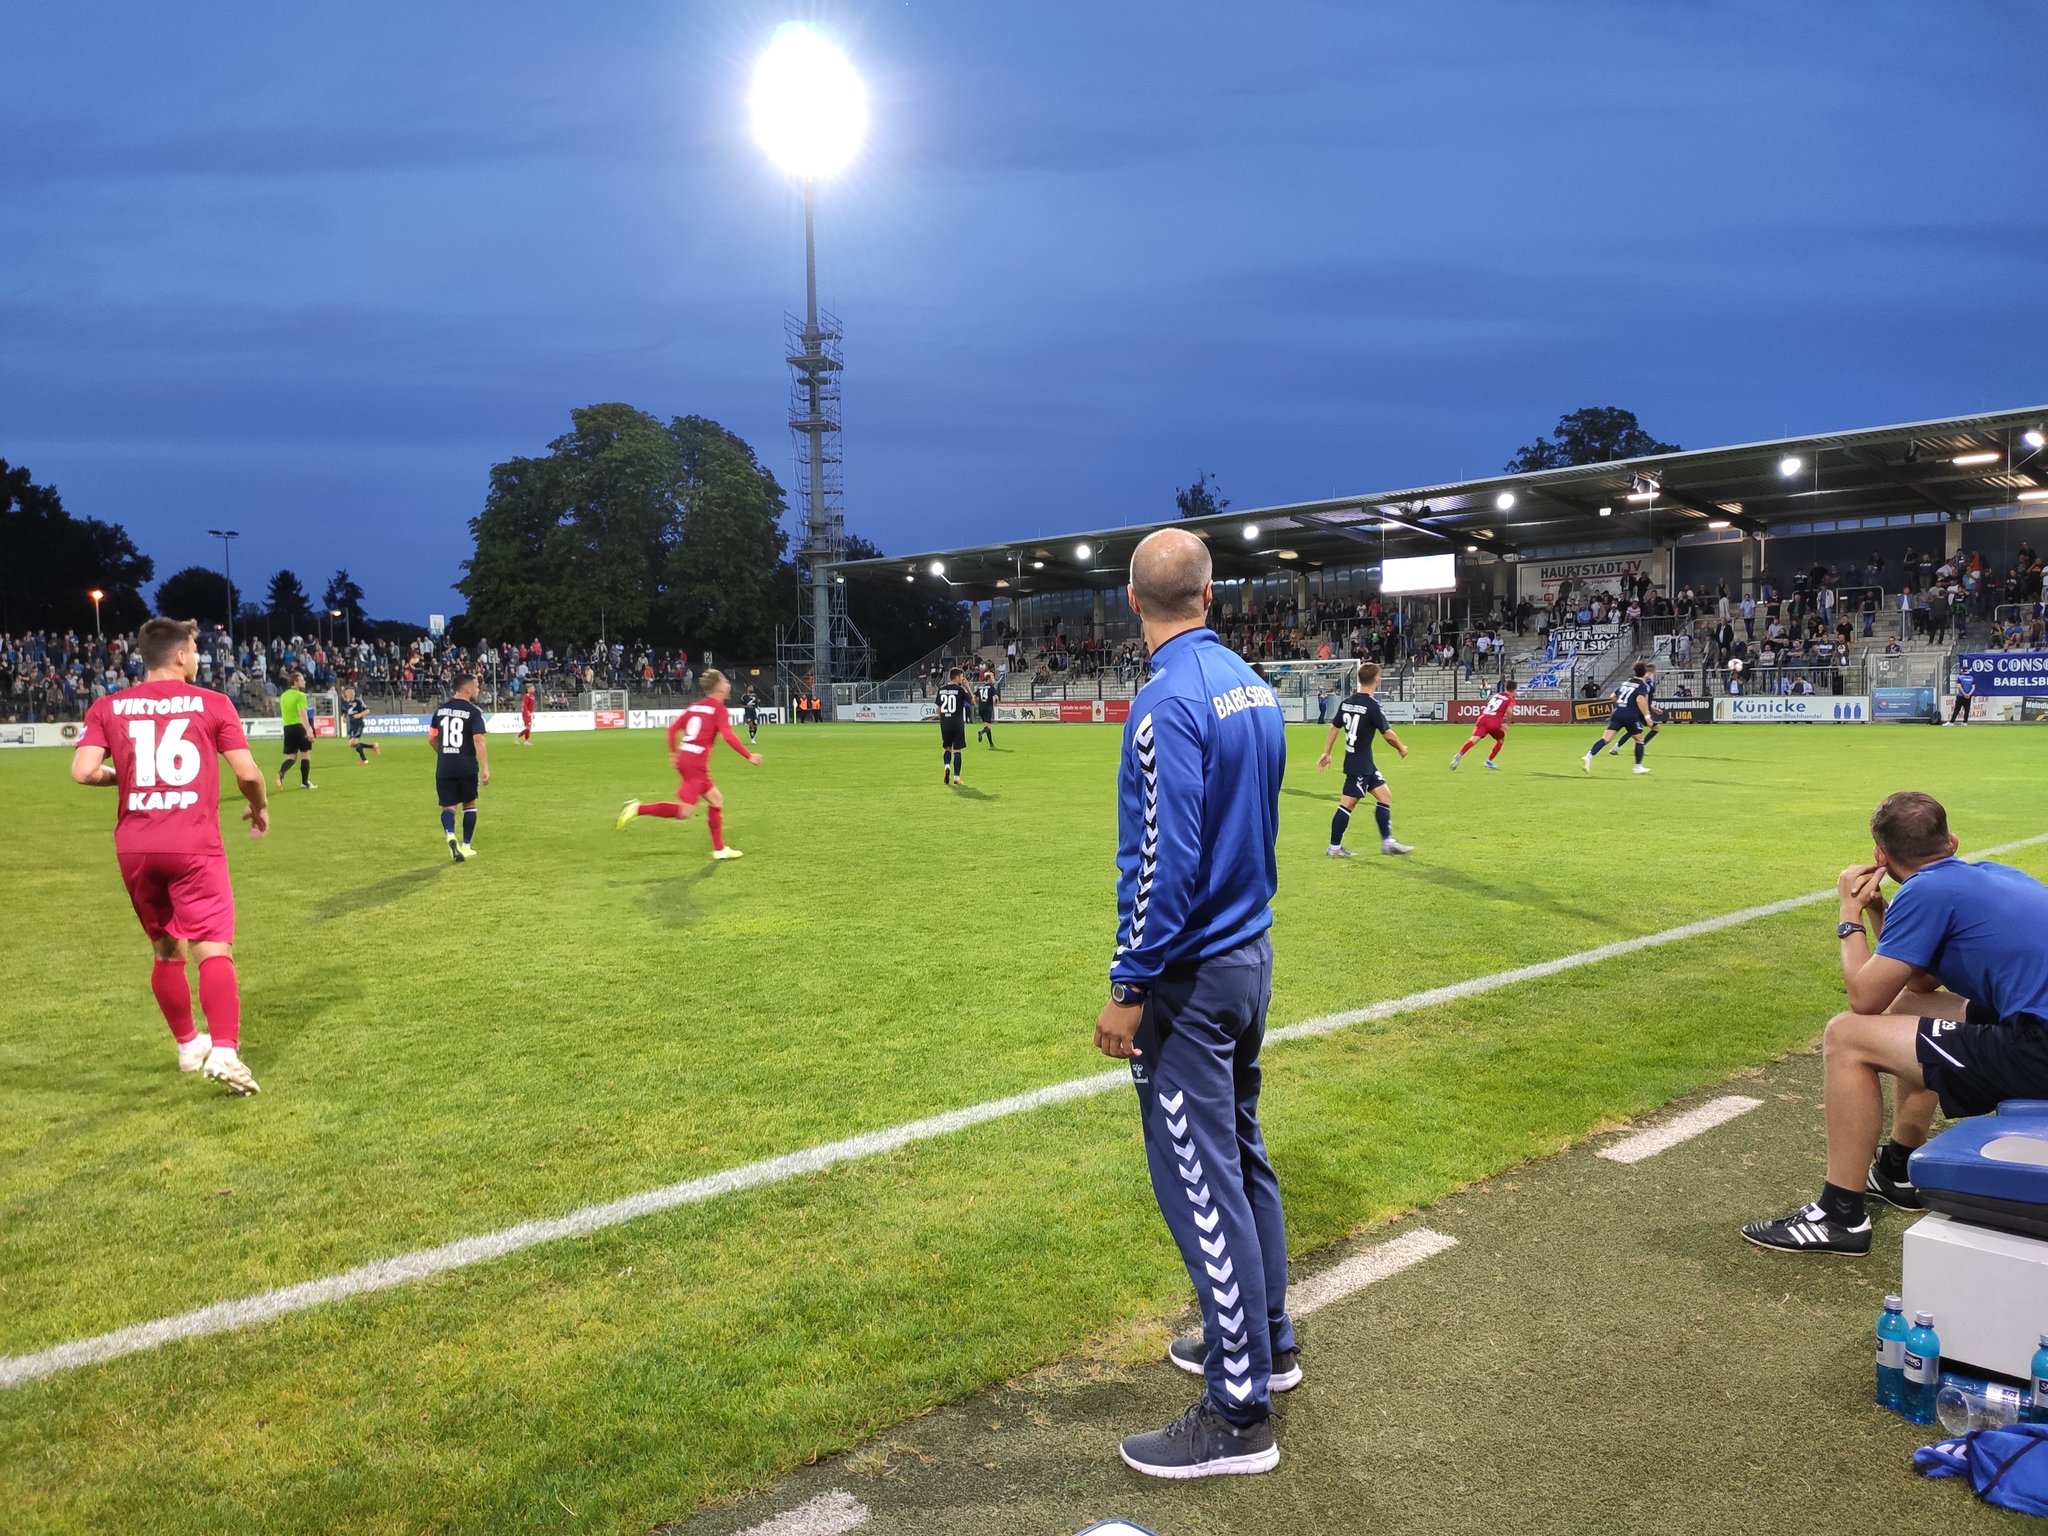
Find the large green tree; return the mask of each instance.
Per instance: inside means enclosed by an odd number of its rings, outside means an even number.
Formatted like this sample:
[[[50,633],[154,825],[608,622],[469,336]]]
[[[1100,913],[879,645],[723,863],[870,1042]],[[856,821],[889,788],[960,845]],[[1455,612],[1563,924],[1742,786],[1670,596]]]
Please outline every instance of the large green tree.
[[[326,585],[322,600],[324,608],[331,614],[337,611],[343,616],[335,622],[347,626],[347,632],[359,637],[365,634],[368,624],[364,606],[364,592],[360,585],[353,580],[346,568],[337,570]]]
[[[289,569],[281,569],[270,579],[265,606],[267,614],[275,625],[290,626],[311,617],[312,605],[299,577]]]
[[[781,488],[744,441],[709,419],[693,415],[674,420],[669,429],[680,453],[682,516],[674,537],[667,544],[661,600],[661,629],[684,637],[693,649],[764,661],[771,655],[778,623],[789,617],[777,571],[788,542],[779,522],[786,504]]]
[[[156,611],[166,617],[196,621],[206,626],[217,626],[224,623],[230,610],[229,584],[221,572],[204,566],[190,566],[175,572],[158,585],[156,596]]]
[[[0,633],[41,629],[90,630],[94,618],[90,590],[104,591],[100,616],[108,632],[131,629],[149,615],[140,589],[153,578],[154,561],[139,552],[122,526],[68,514],[55,487],[35,484],[29,469],[0,460]]]
[[[1504,468],[1512,473],[1606,462],[1680,451],[1678,444],[1659,441],[1642,428],[1634,412],[1614,407],[1588,407],[1561,416],[1551,437],[1540,437],[1520,449]]]
[[[778,523],[784,507],[783,491],[743,441],[705,417],[681,417],[668,423],[616,402],[574,410],[571,431],[551,442],[546,456],[517,458],[493,467],[484,509],[470,524],[477,545],[458,586],[468,599],[466,627],[479,635],[579,642],[610,634],[765,660],[778,623],[791,616],[777,581],[786,538]]]

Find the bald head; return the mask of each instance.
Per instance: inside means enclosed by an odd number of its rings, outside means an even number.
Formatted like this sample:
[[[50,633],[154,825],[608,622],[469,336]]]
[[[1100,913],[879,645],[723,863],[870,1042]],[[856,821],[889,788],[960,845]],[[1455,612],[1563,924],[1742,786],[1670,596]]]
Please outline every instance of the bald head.
[[[1149,535],[1136,547],[1129,576],[1133,599],[1145,617],[1161,624],[1203,619],[1209,606],[1212,563],[1206,544],[1184,529],[1166,528]]]

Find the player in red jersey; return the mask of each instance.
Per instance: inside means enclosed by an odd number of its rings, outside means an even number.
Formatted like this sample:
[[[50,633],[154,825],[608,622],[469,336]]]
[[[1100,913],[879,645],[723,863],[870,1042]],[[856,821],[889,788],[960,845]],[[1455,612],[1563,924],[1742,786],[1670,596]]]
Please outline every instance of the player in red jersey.
[[[137,642],[145,681],[96,701],[88,711],[70,770],[76,784],[117,788],[119,800],[114,838],[118,862],[133,908],[154,949],[151,989],[177,1043],[180,1071],[198,1071],[239,1095],[255,1094],[259,1087],[239,1055],[240,989],[232,954],[234,899],[219,824],[219,760],[225,758],[248,805],[242,816],[257,839],[268,831],[267,779],[250,752],[241,722],[225,695],[197,687],[196,624],[155,617],[142,625]],[[195,1028],[186,954],[198,961],[199,995],[208,1033]]]
[[[520,708],[521,725],[516,740],[521,744],[531,744],[532,725],[536,708],[536,699],[532,684],[527,684],[522,694]]]
[[[687,820],[699,800],[704,800],[714,859],[725,860],[743,857],[740,851],[725,845],[723,837],[723,799],[708,770],[711,747],[721,738],[748,762],[758,765],[763,758],[743,744],[734,732],[726,706],[731,691],[729,681],[716,669],[705,669],[700,678],[706,697],[684,710],[668,729],[668,745],[680,778],[677,800],[665,802],[626,801],[615,823],[622,830],[639,815]]]
[[[1485,760],[1485,767],[1497,770],[1496,759],[1504,746],[1506,729],[1515,702],[1516,684],[1509,679],[1487,701],[1475,723],[1472,735],[1459,749],[1450,762],[1450,768],[1455,771],[1463,757],[1483,740],[1491,736],[1493,744]]]

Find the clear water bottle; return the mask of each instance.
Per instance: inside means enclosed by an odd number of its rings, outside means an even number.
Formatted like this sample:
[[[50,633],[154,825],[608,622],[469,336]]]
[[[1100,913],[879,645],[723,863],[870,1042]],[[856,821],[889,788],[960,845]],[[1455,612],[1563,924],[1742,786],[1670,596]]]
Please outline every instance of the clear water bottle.
[[[1897,1295],[1887,1295],[1876,1328],[1876,1380],[1875,1401],[1879,1406],[1895,1412],[1902,1412],[1904,1401],[1904,1344],[1909,1329],[1902,1312],[1902,1298]]]
[[[2039,1337],[2039,1347],[2032,1358],[2029,1374],[2030,1378],[2028,1400],[2020,1414],[2020,1422],[2048,1423],[2048,1332]]]
[[[1913,1324],[1904,1341],[1904,1399],[1902,1414],[1911,1423],[1927,1425],[1935,1422],[1940,1379],[1940,1342],[1933,1326],[1934,1318],[1932,1312],[1920,1311],[1914,1314]]]
[[[1974,1429],[2000,1428],[2016,1422],[2028,1396],[2025,1389],[2007,1383],[1993,1382],[1958,1372],[1944,1371],[1936,1398],[1936,1413],[1941,1426],[1951,1434],[1961,1434]]]

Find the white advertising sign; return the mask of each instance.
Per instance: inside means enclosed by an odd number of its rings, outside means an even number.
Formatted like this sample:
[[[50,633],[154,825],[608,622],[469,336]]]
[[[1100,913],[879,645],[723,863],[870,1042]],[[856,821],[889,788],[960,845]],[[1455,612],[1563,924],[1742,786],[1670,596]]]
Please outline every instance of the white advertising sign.
[[[1714,708],[1716,722],[1739,723],[1809,722],[1816,723],[1866,723],[1872,718],[1870,696],[1837,696],[1818,694],[1785,696],[1767,695],[1716,698]]]

